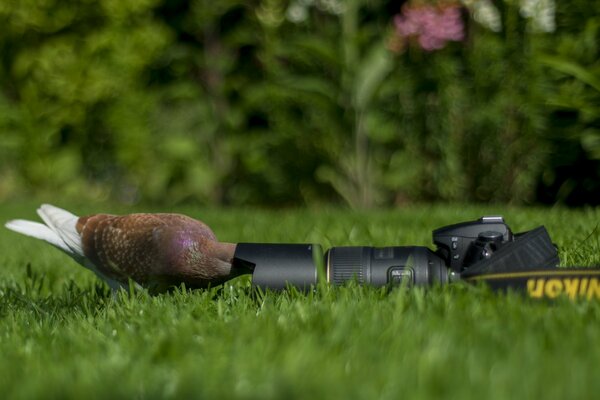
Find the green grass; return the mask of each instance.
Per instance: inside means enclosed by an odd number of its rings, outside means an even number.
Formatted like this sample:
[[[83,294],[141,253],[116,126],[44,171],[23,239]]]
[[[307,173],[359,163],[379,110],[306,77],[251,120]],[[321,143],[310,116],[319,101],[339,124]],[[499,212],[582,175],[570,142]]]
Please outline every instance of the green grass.
[[[3,398],[256,398],[333,398],[436,399],[440,397],[484,399],[586,399],[596,397],[600,390],[597,368],[600,364],[600,305],[598,301],[576,301],[536,302],[514,294],[495,294],[482,287],[458,285],[439,288],[385,291],[363,287],[328,288],[308,295],[292,292],[259,296],[251,291],[248,278],[240,278],[221,288],[189,292],[181,291],[152,297],[141,293],[113,298],[103,284],[60,252],[43,243],[0,229],[0,392]],[[466,206],[425,206],[394,210],[358,213],[341,210],[311,211],[212,210],[187,208],[175,210],[205,220],[224,241],[318,242],[324,245],[430,245],[432,228],[492,213],[503,213],[515,232],[545,224],[560,249],[563,264],[600,265],[600,209],[581,210]],[[4,204],[0,212],[1,221],[16,217],[35,218],[35,204]],[[113,207],[72,207],[76,213],[140,211]]]

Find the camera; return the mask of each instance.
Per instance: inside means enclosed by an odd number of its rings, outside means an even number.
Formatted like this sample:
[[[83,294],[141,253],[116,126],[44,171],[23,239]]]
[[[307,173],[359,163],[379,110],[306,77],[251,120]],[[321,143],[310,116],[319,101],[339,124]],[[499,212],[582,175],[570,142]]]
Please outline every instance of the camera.
[[[525,267],[543,268],[556,266],[558,262],[557,251],[543,227],[520,234],[514,234],[501,216],[485,216],[476,220],[445,226],[434,230],[432,234],[435,250],[420,246],[369,247],[363,246],[332,247],[323,254],[321,246],[313,244],[277,244],[239,243],[234,254],[234,264],[252,272],[252,284],[263,289],[280,290],[290,286],[305,290],[324,280],[335,285],[342,285],[349,281],[376,286],[428,286],[436,284],[445,284],[458,280],[463,276],[480,272],[501,271],[506,268]]]

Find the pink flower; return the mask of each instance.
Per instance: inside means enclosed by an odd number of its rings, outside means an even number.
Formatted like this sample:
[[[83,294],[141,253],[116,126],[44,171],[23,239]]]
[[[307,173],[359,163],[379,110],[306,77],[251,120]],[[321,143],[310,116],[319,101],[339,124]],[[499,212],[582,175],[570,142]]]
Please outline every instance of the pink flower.
[[[397,34],[403,38],[415,37],[418,43],[424,50],[429,51],[437,50],[443,48],[448,41],[462,41],[464,38],[464,27],[461,15],[460,7],[457,5],[433,6],[425,5],[423,6],[405,6],[401,14],[395,16],[394,21]]]

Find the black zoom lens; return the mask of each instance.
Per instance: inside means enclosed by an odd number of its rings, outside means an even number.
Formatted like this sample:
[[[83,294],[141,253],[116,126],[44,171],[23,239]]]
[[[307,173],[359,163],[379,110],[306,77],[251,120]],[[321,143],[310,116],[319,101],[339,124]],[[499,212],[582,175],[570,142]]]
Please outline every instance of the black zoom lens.
[[[404,246],[400,247],[333,247],[325,255],[328,282],[338,285],[354,279],[360,284],[369,284],[375,286],[383,286],[388,284],[412,286],[417,285],[431,285],[435,283],[448,283],[448,271],[443,260],[428,248],[416,246]]]
[[[375,286],[384,286],[389,284],[410,286],[417,285],[429,285],[448,282],[448,270],[442,258],[426,247],[413,246],[391,247],[332,247],[325,255],[325,264],[323,269],[323,254],[320,246],[308,244],[276,244],[238,243],[234,257],[234,265],[252,272],[253,285],[266,289],[281,290],[291,285],[305,291],[317,283],[321,277],[334,284],[339,285],[354,279],[360,284],[367,284]],[[324,274],[319,273],[322,268]]]

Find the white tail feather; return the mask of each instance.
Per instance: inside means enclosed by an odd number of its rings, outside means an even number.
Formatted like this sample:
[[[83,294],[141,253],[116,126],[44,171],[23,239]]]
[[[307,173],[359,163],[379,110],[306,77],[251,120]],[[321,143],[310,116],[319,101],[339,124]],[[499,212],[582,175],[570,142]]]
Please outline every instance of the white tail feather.
[[[31,221],[23,220],[11,220],[4,225],[9,229],[27,236],[33,237],[45,241],[70,254],[72,252],[63,240],[59,237],[60,236],[47,226],[43,224]]]
[[[83,266],[93,271],[101,279],[107,282],[114,292],[122,288],[127,290],[127,284],[119,282],[101,273],[84,255],[80,236],[76,229],[76,225],[79,217],[67,211],[51,205],[44,204],[37,211],[40,216],[46,225],[36,222],[24,220],[12,220],[4,224],[7,228],[16,232],[45,241],[65,252]]]
[[[84,257],[82,246],[81,238],[76,229],[76,225],[79,217],[63,209],[48,204],[44,204],[37,210],[38,214],[51,230],[55,232],[68,247],[74,255]]]

